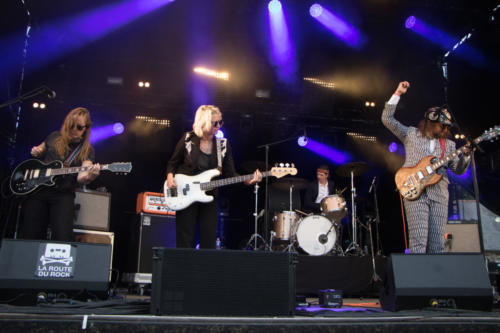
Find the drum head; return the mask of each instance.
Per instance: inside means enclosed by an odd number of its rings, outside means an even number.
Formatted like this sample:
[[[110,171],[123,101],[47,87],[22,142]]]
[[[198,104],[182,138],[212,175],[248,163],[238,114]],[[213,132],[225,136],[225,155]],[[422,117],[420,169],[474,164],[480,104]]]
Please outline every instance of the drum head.
[[[313,215],[300,220],[296,232],[296,237],[299,247],[309,254],[318,256],[327,254],[334,246],[336,242],[336,231],[330,220],[323,216]]]

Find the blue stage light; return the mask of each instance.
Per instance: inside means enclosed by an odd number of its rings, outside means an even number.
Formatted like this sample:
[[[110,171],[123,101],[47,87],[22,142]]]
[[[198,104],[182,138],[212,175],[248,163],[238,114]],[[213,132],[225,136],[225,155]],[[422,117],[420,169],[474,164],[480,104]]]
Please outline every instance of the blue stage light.
[[[281,11],[282,7],[281,2],[278,0],[273,0],[268,3],[268,10],[272,13],[276,13],[280,11]]]
[[[308,141],[307,137],[303,136],[300,136],[297,141],[298,145],[302,147],[305,147],[306,146]]]

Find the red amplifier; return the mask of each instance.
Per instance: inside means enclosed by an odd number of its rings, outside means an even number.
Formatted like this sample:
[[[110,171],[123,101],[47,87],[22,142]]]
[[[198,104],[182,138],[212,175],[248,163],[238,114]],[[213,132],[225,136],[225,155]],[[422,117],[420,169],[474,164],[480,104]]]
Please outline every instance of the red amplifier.
[[[164,196],[162,193],[146,192],[142,192],[138,194],[137,200],[136,211],[138,214],[142,212],[154,214],[169,215],[175,215],[175,211],[168,208],[164,201]]]

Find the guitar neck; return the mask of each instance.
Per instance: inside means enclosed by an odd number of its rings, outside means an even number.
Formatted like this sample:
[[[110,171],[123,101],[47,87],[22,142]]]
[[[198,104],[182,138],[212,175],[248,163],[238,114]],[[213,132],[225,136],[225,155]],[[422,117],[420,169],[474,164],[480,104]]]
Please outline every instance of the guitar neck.
[[[55,176],[57,175],[61,175],[78,173],[87,171],[92,167],[90,166],[80,166],[78,167],[73,167],[56,169],[52,169],[51,171],[51,175]],[[100,170],[103,170],[108,169],[109,165],[110,164],[100,165]]]
[[[247,181],[252,179],[254,175],[252,174],[248,174],[246,175],[233,177],[229,178],[221,179],[216,180],[200,184],[200,188],[205,191],[209,190],[223,186],[234,184]],[[265,172],[261,172],[263,177],[267,177],[271,175],[271,171],[267,171]]]
[[[438,169],[460,155],[463,154],[466,149],[466,146],[462,146],[461,148],[455,150],[453,153],[446,156],[431,165],[431,167],[434,171]],[[474,139],[474,143],[477,144],[481,142],[480,136],[479,138]]]

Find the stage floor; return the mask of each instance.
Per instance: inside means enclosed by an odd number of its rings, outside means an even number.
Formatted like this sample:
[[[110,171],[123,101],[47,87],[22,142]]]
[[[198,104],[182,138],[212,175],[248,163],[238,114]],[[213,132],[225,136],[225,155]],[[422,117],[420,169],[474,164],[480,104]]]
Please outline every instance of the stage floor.
[[[201,316],[157,316],[149,315],[149,296],[125,295],[106,301],[46,304],[31,307],[25,306],[0,305],[0,332],[53,332],[57,331],[72,332],[232,332],[268,332],[272,331],[317,332],[412,332],[420,331],[433,332],[500,332],[500,310],[496,309],[490,312],[471,311],[452,309],[427,309],[393,312],[388,312],[381,309],[377,298],[345,298],[341,308],[323,308],[319,306],[317,298],[308,298],[307,302],[312,305],[305,307],[298,307],[295,315],[287,317],[249,317]]]

